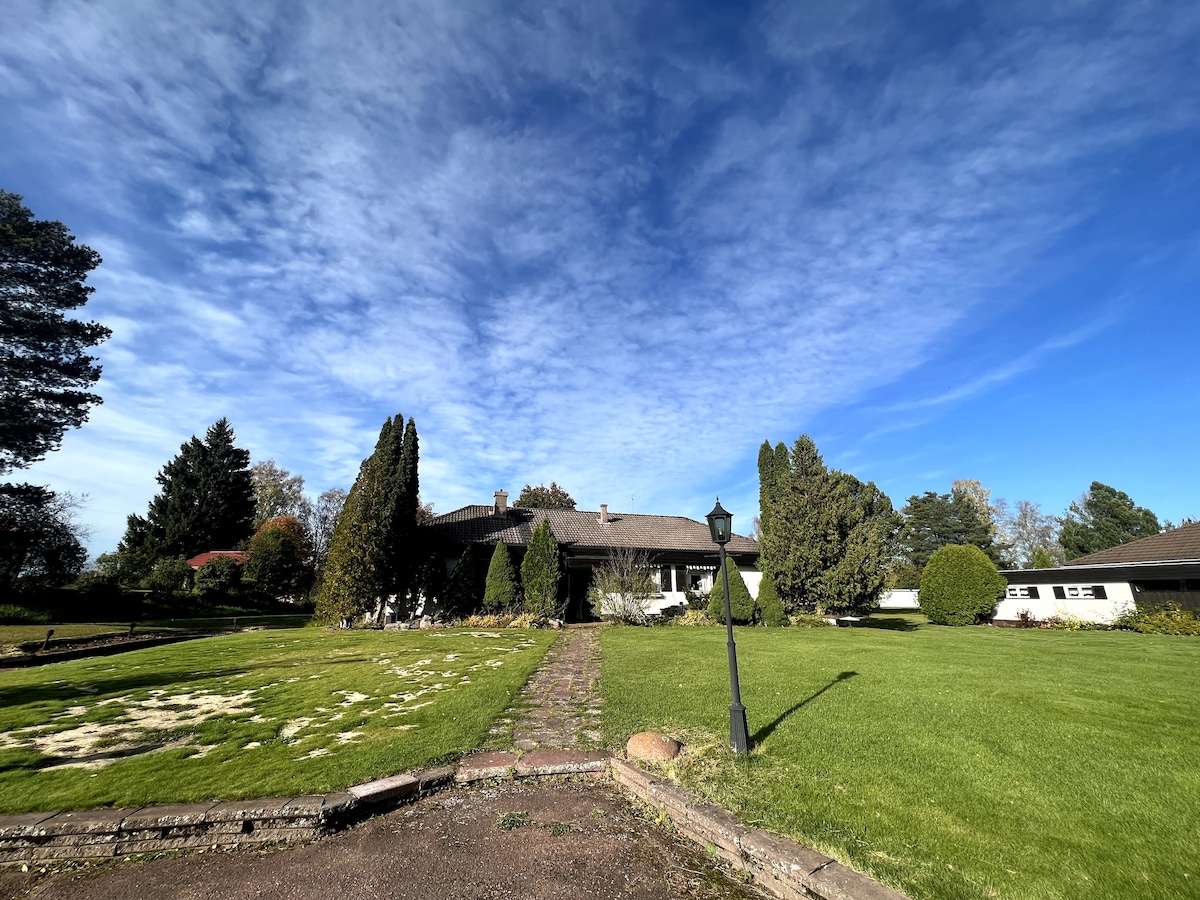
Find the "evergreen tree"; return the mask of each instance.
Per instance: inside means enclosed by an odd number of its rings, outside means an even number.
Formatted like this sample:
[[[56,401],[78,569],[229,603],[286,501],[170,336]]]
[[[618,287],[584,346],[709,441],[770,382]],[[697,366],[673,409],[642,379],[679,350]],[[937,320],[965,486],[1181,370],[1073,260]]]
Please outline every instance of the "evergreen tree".
[[[755,602],[756,608],[763,625],[769,627],[776,627],[787,626],[789,622],[781,600],[775,587],[773,580],[768,573],[763,573],[759,587],[758,595]]]
[[[886,566],[898,520],[889,500],[873,483],[863,483],[849,474],[827,469],[811,438],[802,434],[790,452],[780,443],[769,457],[764,448],[760,451],[760,569],[771,577],[787,611],[818,610],[838,614],[869,611],[876,604],[886,579]]]
[[[560,615],[561,611],[558,599],[558,588],[560,576],[559,546],[551,530],[549,520],[544,517],[533,533],[520,569],[523,588],[525,611],[532,616],[551,618]]]
[[[487,572],[482,562],[478,545],[471,544],[466,547],[450,575],[444,592],[441,613],[445,618],[459,618],[474,614],[481,607]]]
[[[101,369],[85,351],[109,337],[109,328],[65,315],[83,306],[94,289],[85,285],[87,275],[101,263],[100,255],[87,246],[75,244],[73,236],[61,222],[35,220],[18,195],[0,189],[0,341],[0,475],[27,466],[58,447],[66,428],[80,426],[100,397],[87,391],[100,377]]]
[[[941,494],[931,491],[909,497],[908,504],[902,511],[905,518],[899,539],[902,553],[909,562],[921,571],[936,550],[945,545],[972,545],[978,547],[997,565],[1002,564],[1001,547],[995,542],[993,523],[980,510],[977,500],[966,491],[956,488],[948,494]]]
[[[755,605],[739,569],[734,561],[726,557],[726,569],[728,574],[730,597],[730,611],[734,624],[739,625],[749,624],[753,619]],[[723,623],[725,619],[724,579],[719,569],[714,578],[714,586],[710,594],[708,610],[709,617]]]
[[[233,430],[227,419],[223,418],[208,429],[203,442],[194,436],[182,445],[179,454],[163,466],[156,478],[162,490],[151,500],[146,518],[130,515],[120,550],[143,564],[138,569],[149,570],[157,559],[179,557],[188,558],[207,550],[235,548],[252,535],[255,510],[254,492],[249,469],[249,452],[235,446]]]
[[[419,575],[425,554],[418,525],[418,513],[420,509],[418,465],[418,437],[414,421],[411,417],[400,436],[399,427],[404,420],[398,416],[394,428],[401,439],[393,477],[392,499],[389,518],[389,563],[394,574],[391,588],[404,615],[410,615],[415,609],[421,590]]]
[[[503,541],[498,540],[488,568],[483,601],[484,609],[490,612],[498,612],[514,607],[518,595],[516,579],[508,549]]]
[[[395,449],[394,420],[389,417],[382,426],[374,452],[361,462],[359,474],[343,506],[333,533],[322,579],[316,598],[316,615],[320,621],[344,623],[383,603],[393,578],[389,564],[388,527],[393,485],[392,474],[399,456]]]
[[[1059,542],[1066,552],[1066,559],[1073,559],[1158,533],[1161,529],[1157,516],[1148,509],[1137,506],[1129,495],[1099,482],[1093,481],[1089,490],[1080,500],[1072,503],[1062,521]]]

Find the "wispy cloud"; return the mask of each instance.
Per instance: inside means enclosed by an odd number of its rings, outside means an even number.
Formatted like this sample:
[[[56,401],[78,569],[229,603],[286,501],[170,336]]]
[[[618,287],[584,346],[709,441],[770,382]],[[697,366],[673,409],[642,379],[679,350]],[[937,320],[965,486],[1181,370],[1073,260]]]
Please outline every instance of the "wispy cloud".
[[[17,2],[0,42],[2,111],[22,138],[0,156],[8,170],[52,169],[63,218],[106,255],[92,312],[116,327],[103,355],[105,409],[37,471],[93,493],[99,543],[111,543],[127,512],[144,507],[155,471],[187,436],[227,413],[255,453],[303,473],[314,488],[349,483],[385,414],[414,415],[422,432],[424,493],[443,509],[486,499],[495,488],[556,478],[588,506],[634,494],[639,508],[684,513],[720,484],[740,483],[740,507],[753,509],[753,480],[746,471],[763,436],[794,435],[810,415],[902,378],[1067,231],[1095,212],[1092,188],[1113,155],[1197,125],[1197,92],[1179,87],[1200,27],[1192,6],[1059,11],[1015,6],[944,14],[941,40],[887,5],[766,4],[730,21],[700,10],[645,4],[517,4],[502,13],[488,3],[310,6]],[[913,405],[940,406],[985,392],[1039,364],[1032,353]],[[109,459],[103,482],[85,474],[97,454]]]

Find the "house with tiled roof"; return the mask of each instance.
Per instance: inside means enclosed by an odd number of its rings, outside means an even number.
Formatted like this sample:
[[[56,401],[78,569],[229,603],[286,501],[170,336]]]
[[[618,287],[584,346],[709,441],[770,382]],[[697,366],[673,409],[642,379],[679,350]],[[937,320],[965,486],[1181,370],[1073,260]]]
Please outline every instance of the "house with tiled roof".
[[[1039,620],[1056,616],[1074,616],[1085,620],[1108,623],[1123,612],[1173,602],[1185,609],[1200,610],[1200,523],[1184,526],[1071,560],[1062,567],[1046,569],[1010,570],[1002,573],[1008,581],[1007,595],[999,605],[995,621],[1002,624],[1017,621],[1023,609]]]
[[[207,551],[191,558],[186,561],[188,566],[195,570],[197,570],[207,563],[218,558],[231,558],[236,564],[241,565],[248,561],[250,554],[244,551],[226,550],[218,550],[214,551]]]
[[[606,503],[594,511],[509,507],[505,490],[496,491],[492,505],[471,505],[440,515],[422,526],[441,548],[450,570],[468,544],[484,545],[489,550],[502,540],[519,561],[535,529],[546,519],[563,555],[563,576],[560,587],[570,621],[589,618],[586,596],[593,568],[604,563],[614,550],[627,549],[646,551],[654,570],[661,592],[654,602],[655,610],[686,603],[686,592],[706,593],[711,589],[717,566],[717,547],[712,541],[707,523],[686,517],[610,512]],[[760,575],[754,567],[759,555],[756,541],[736,534],[726,546],[727,553],[739,566],[752,594],[756,594]]]

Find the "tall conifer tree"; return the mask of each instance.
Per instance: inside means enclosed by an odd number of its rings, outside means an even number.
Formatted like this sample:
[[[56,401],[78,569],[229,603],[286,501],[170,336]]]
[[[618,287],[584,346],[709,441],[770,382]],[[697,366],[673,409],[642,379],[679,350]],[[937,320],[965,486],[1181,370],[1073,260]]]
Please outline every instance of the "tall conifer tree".
[[[388,524],[394,488],[393,474],[398,456],[395,445],[395,421],[389,417],[382,427],[373,453],[362,462],[358,476],[346,500],[334,531],[322,581],[316,601],[318,619],[331,622],[353,619],[386,600],[392,575],[389,567]]]
[[[120,551],[151,566],[156,559],[193,556],[206,550],[233,549],[252,535],[255,512],[255,498],[249,467],[249,452],[234,445],[235,434],[227,419],[222,418],[207,430],[203,442],[194,436],[181,446],[179,454],[163,466],[156,478],[162,490],[151,500],[146,518],[131,514]]]

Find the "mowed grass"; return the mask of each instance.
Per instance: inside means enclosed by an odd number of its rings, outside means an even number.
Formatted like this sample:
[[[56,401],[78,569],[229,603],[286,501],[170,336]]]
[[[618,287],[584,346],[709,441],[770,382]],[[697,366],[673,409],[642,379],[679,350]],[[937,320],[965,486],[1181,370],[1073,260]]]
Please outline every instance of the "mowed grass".
[[[790,835],[920,900],[965,900],[969,898],[1196,898],[1200,887],[1200,639],[1115,632],[1058,632],[914,625],[915,617],[891,616],[890,621],[904,629],[737,629],[742,694],[756,748],[748,759],[736,760],[728,753],[729,680],[724,628],[609,629],[602,635],[605,739],[615,746],[642,729],[681,733],[690,747],[669,772],[702,796],[732,809],[743,821]]]
[[[323,793],[444,760],[481,745],[489,728],[530,676],[555,635],[526,630],[387,632],[307,629],[231,634],[101,658],[71,661],[30,669],[0,672],[0,812],[16,812]]]
[[[40,644],[44,641],[49,630],[54,631],[51,641],[51,646],[60,641],[67,640],[92,638],[104,635],[128,634],[128,625],[106,624],[81,624],[27,625],[0,625],[0,652],[16,652],[24,645],[35,643]]]

